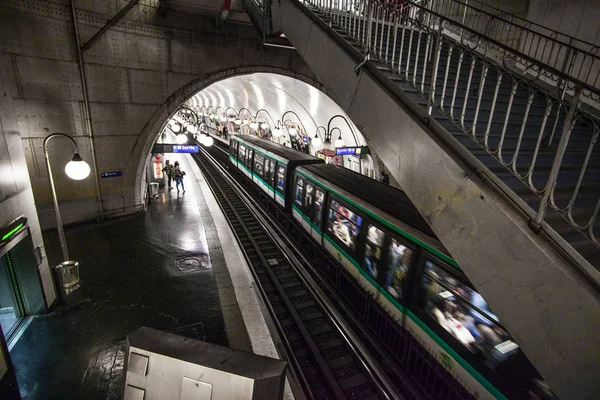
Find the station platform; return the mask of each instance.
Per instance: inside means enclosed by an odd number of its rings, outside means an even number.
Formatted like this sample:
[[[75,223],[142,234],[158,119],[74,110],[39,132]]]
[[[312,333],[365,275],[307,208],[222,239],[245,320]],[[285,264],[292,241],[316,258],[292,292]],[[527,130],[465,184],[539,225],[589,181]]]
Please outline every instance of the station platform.
[[[80,262],[81,290],[90,301],[70,308],[58,305],[49,314],[35,317],[11,350],[21,397],[29,399],[120,399],[123,395],[123,371],[125,338],[128,333],[145,326],[266,356],[277,358],[274,342],[268,330],[269,317],[256,291],[252,275],[225,219],[191,155],[172,155],[166,157],[172,162],[179,161],[185,172],[185,193],[161,187],[158,199],[152,200],[147,212],[124,218],[95,223],[87,223],[65,229],[71,257]],[[62,262],[57,232],[49,232],[44,237],[50,265]],[[285,399],[291,399],[292,395],[287,384]]]

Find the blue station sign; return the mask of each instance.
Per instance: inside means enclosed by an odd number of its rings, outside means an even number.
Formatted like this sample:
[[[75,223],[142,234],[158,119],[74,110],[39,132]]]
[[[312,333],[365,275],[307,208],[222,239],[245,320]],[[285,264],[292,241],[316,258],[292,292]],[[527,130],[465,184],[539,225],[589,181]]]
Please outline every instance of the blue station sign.
[[[359,156],[362,154],[369,154],[369,151],[368,146],[358,146],[356,147],[343,147],[335,148],[335,154],[338,155],[348,155]]]
[[[199,151],[199,146],[197,145],[173,145],[172,148],[172,152],[175,153],[198,153]]]
[[[153,154],[168,153],[199,153],[199,145],[176,144],[162,143],[158,143],[154,145],[152,152]]]
[[[110,172],[101,172],[101,178],[107,178],[118,177],[122,176],[122,171],[112,171]]]

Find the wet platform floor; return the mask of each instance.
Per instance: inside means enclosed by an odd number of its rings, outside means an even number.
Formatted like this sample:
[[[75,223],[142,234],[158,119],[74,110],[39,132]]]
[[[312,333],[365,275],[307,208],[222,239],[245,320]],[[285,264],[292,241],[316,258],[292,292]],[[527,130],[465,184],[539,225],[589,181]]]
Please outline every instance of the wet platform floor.
[[[82,291],[91,301],[71,309],[59,307],[49,314],[36,317],[11,351],[21,396],[28,399],[122,399],[124,348],[125,336],[143,325],[214,343],[250,350],[250,345],[233,291],[227,287],[228,274],[218,236],[200,187],[194,179],[186,177],[186,194],[161,189],[160,198],[152,202],[146,213],[100,223],[89,223],[65,229],[71,258],[80,261]],[[55,231],[43,236],[51,266],[60,261],[60,248]],[[223,316],[237,322],[235,344],[228,340]]]

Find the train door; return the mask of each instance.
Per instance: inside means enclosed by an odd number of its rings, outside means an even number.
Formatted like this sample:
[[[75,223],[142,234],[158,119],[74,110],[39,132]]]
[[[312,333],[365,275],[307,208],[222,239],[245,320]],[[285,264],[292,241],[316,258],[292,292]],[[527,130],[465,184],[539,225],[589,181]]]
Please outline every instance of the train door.
[[[264,171],[263,178],[267,188],[269,194],[271,198],[275,197],[274,186],[275,177],[276,171],[276,162],[268,157],[265,157],[264,164]]]
[[[246,151],[246,159],[245,164],[247,169],[245,171],[247,176],[252,180],[252,174],[254,149],[248,147]]]
[[[286,181],[286,166],[278,161],[277,166],[275,184],[276,185],[275,189],[276,193],[276,200],[281,206],[285,207],[285,193]]]
[[[237,163],[238,169],[244,172],[245,170],[246,150],[246,146],[240,143],[238,143],[238,159],[237,157],[238,162]]]

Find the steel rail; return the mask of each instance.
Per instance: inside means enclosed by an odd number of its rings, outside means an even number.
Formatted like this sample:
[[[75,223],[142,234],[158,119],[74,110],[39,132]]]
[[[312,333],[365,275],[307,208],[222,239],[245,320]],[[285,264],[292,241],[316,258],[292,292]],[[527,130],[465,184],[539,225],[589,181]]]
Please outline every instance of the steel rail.
[[[300,280],[310,292],[315,300],[315,303],[320,305],[324,315],[328,315],[332,324],[343,338],[347,347],[352,350],[354,356],[360,363],[363,370],[368,373],[370,378],[376,385],[381,393],[387,393],[390,389],[383,386],[378,377],[379,375],[373,372],[359,350],[357,350],[352,340],[345,334],[343,329],[337,318],[341,318],[339,315],[336,317],[332,311],[332,305],[323,301],[314,287],[306,278],[307,274],[300,273],[304,269],[299,261],[295,257],[291,256],[294,252],[299,253],[298,250],[293,251],[278,238],[278,234],[274,233],[268,222],[264,218],[260,217],[255,207],[251,207],[254,208],[253,214],[264,231],[268,233],[271,238],[277,245],[282,256],[290,266],[296,270]],[[244,196],[244,202],[253,202],[252,198],[242,189],[231,183],[233,179],[229,173],[222,171],[222,175],[227,175],[225,179],[229,181],[229,184],[234,186],[238,196]],[[276,282],[275,273],[267,258],[263,256],[260,260],[267,270],[271,279]],[[324,374],[328,375],[328,381],[336,384],[335,379],[331,374],[327,372],[328,368],[324,359],[319,362],[320,367],[325,369]],[[393,392],[393,395],[385,395],[384,398],[401,398],[399,392]],[[206,157],[212,160],[213,167],[219,163],[205,151],[203,151]],[[277,290],[285,297],[285,289],[276,283]],[[346,398],[342,392],[336,390],[336,398]],[[239,214],[232,207],[233,213],[226,213],[228,216],[232,214],[239,219]],[[245,225],[243,229],[247,235],[253,235]],[[318,353],[317,345],[313,343],[310,348]],[[296,322],[301,322],[298,315],[293,315]],[[293,309],[291,300],[285,303]],[[228,157],[224,162],[225,166],[229,164]],[[302,335],[309,335],[308,331],[304,331]],[[222,191],[222,185],[218,185],[217,188]],[[225,198],[225,200],[231,203],[231,199]],[[249,209],[252,208],[245,204]]]

